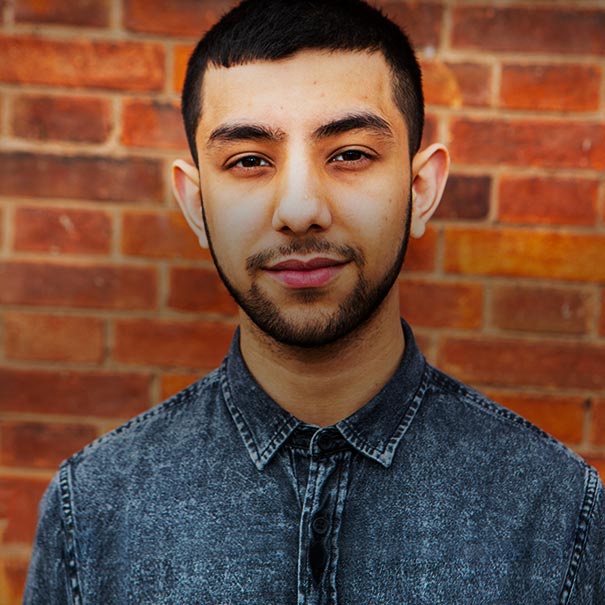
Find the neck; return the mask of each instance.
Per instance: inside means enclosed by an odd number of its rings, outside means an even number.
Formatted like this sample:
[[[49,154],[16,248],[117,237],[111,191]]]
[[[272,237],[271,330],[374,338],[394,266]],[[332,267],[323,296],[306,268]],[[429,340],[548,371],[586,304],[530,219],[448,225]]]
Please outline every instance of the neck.
[[[400,322],[397,289],[393,288],[373,317],[347,336],[329,345],[312,349],[289,346],[279,343],[260,330],[244,313],[240,313],[240,344],[243,357],[252,374],[266,393],[283,408],[302,421],[319,426],[332,425],[352,414],[378,393],[395,372],[400,362],[405,344]]]

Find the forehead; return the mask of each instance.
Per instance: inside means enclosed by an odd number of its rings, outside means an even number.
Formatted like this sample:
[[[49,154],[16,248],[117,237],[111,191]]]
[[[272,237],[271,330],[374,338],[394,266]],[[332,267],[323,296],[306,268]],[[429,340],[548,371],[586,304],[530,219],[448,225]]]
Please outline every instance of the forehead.
[[[268,123],[288,133],[314,129],[317,125],[344,113],[367,112],[375,113],[386,120],[395,132],[404,137],[406,130],[404,119],[394,101],[391,71],[381,53],[355,52],[330,52],[313,50],[300,52],[289,58],[276,61],[259,61],[227,68],[210,66],[205,74],[203,82],[201,119],[198,128],[198,144],[206,140],[209,133],[222,123],[250,121]]]

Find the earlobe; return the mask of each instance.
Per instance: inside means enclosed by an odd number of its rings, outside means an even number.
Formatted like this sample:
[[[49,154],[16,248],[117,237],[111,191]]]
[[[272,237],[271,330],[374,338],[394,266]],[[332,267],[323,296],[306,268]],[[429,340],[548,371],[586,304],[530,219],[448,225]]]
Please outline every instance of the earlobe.
[[[412,213],[410,233],[412,237],[419,238],[424,234],[427,223],[439,205],[448,175],[450,159],[446,147],[441,144],[433,144],[415,155],[412,164],[412,173],[413,177],[412,188]]]
[[[178,202],[182,212],[189,225],[198,238],[200,245],[205,248],[208,248],[208,242],[201,207],[201,198],[199,184],[199,172],[193,164],[183,160],[176,160],[172,166],[172,186],[173,192]]]

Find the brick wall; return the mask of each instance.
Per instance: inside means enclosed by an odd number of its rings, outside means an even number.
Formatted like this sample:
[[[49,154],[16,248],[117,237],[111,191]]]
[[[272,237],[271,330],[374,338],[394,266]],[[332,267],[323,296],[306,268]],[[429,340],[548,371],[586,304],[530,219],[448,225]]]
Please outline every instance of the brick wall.
[[[235,308],[215,276],[207,253],[200,251],[172,199],[168,182],[170,161],[187,153],[178,110],[178,95],[188,54],[197,38],[227,5],[214,0],[0,0],[0,551],[0,604],[13,605],[19,601],[35,525],[37,503],[59,460],[116,424],[165,398],[220,362],[235,325]],[[414,325],[429,360],[507,404],[570,445],[605,472],[605,9],[601,0],[547,1],[418,0],[382,2],[388,13],[406,25],[420,52],[424,66],[429,118],[426,139],[448,142],[453,156],[453,173],[441,208],[424,238],[413,243],[401,282],[402,312]]]

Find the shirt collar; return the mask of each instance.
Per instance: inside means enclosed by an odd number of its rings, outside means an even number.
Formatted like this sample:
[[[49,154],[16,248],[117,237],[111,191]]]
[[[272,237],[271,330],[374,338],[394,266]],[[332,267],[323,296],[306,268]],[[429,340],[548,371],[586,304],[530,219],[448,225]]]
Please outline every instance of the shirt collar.
[[[402,327],[405,338],[405,351],[399,366],[392,377],[377,395],[355,413],[334,425],[351,446],[364,455],[387,467],[391,465],[396,449],[411,423],[421,403],[428,384],[425,359],[417,347],[410,327],[402,320]],[[305,424],[282,408],[263,391],[249,371],[241,354],[238,328],[232,341],[229,353],[220,369],[221,385],[226,404],[255,465],[261,471],[295,430]]]

